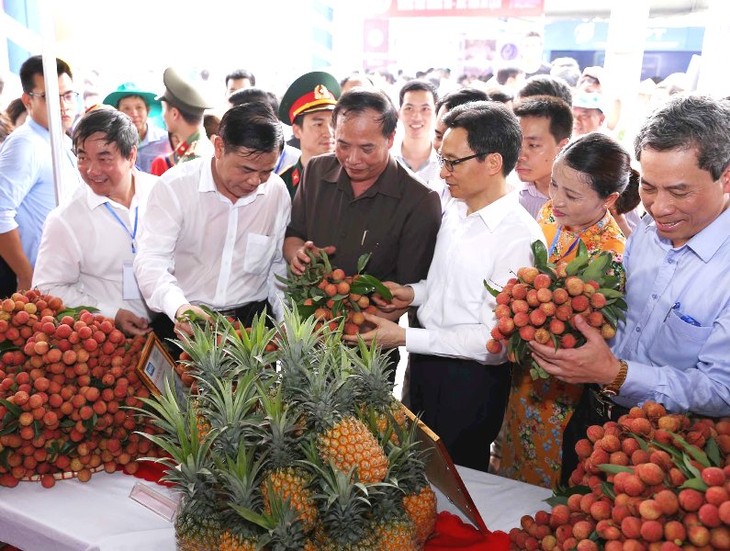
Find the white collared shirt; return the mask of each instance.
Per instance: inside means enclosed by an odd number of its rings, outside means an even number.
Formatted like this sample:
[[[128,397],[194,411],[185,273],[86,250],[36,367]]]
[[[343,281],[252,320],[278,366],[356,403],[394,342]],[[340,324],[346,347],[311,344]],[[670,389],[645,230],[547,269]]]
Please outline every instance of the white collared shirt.
[[[502,287],[520,267],[534,265],[530,245],[536,240],[546,241],[538,224],[519,203],[517,193],[512,192],[476,212],[467,216],[467,206],[463,201],[453,200],[448,206],[438,235],[433,259],[426,279],[412,285],[415,296],[413,305],[418,307],[418,318],[423,328],[407,328],[406,333],[406,348],[409,352],[474,360],[484,364],[499,364],[505,362],[505,354],[492,355],[487,352],[485,347],[496,322],[493,311],[496,306],[495,298],[484,288],[483,281],[487,280],[492,287]]]
[[[186,303],[207,305],[216,309],[226,309],[257,301],[268,299],[277,316],[280,312],[282,290],[274,274],[285,275],[286,265],[283,256],[284,233],[290,217],[291,203],[287,189],[281,178],[273,174],[251,194],[240,198],[234,203],[217,191],[211,168],[212,159],[207,157],[176,165],[162,176],[150,195],[146,216],[143,221],[134,267],[141,291],[151,309],[165,313],[173,320],[179,307]]]
[[[66,306],[94,306],[105,316],[114,319],[119,309],[125,309],[149,320],[150,314],[143,300],[123,300],[123,265],[132,263],[134,258],[132,236],[136,216],[139,226],[144,215],[147,198],[158,177],[134,170],[135,194],[128,208],[105,197],[95,194],[87,184],[78,189],[69,202],[51,211],[44,225],[32,284],[43,292],[62,298]],[[108,208],[113,209],[119,219],[115,218]]]

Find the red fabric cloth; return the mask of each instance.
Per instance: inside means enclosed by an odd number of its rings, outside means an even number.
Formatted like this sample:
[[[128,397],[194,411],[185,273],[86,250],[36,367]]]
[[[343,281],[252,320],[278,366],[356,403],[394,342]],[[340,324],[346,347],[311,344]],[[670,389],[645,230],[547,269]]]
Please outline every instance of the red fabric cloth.
[[[506,533],[499,531],[483,534],[470,524],[464,523],[459,517],[448,512],[443,511],[438,514],[434,533],[425,546],[425,551],[447,551],[455,549],[474,551],[509,551],[509,537]]]
[[[137,471],[132,475],[138,478],[156,483],[168,487],[172,487],[173,485],[169,483],[163,482],[160,479],[164,474],[167,467],[159,463],[148,461],[139,461]],[[121,470],[126,474],[130,474],[122,466],[118,466],[117,470]]]

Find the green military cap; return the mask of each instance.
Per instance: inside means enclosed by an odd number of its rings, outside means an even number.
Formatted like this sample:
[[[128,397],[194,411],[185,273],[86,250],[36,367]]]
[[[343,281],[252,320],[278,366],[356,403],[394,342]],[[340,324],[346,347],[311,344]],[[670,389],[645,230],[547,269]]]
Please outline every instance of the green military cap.
[[[163,72],[163,82],[166,88],[164,93],[155,99],[165,101],[172,106],[191,113],[197,113],[212,107],[194,87],[184,79],[171,66]]]
[[[326,72],[314,71],[305,74],[296,79],[289,87],[283,97],[279,109],[279,119],[286,124],[291,125],[297,116],[304,113],[333,109],[340,94],[340,87],[335,77]]]
[[[161,106],[160,101],[155,98],[155,93],[141,90],[134,82],[127,82],[120,85],[116,91],[110,93],[104,98],[103,103],[117,108],[119,107],[119,102],[126,97],[133,96],[141,97],[149,109],[149,117],[154,118],[161,114]]]

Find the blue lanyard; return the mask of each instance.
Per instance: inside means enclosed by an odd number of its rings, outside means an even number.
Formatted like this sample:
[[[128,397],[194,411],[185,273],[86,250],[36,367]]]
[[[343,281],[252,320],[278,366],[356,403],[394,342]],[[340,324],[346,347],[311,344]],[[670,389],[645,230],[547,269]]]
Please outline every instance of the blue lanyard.
[[[556,247],[563,228],[560,226],[550,246],[548,253],[548,258],[552,257]],[[579,235],[564,254],[562,254],[560,258],[562,258],[569,255],[577,245],[580,240],[580,233]]]
[[[131,238],[131,249],[133,254],[137,253],[136,252],[136,246],[135,242],[138,225],[138,207],[135,207],[135,217],[134,222],[133,231],[130,231],[126,225],[111,206],[108,202],[103,204],[116,220],[124,229]]]

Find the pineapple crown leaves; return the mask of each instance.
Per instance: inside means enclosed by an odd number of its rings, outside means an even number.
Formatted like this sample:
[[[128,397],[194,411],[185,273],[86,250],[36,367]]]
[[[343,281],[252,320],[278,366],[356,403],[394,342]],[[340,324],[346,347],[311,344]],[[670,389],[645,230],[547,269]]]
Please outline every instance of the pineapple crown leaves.
[[[199,411],[216,431],[215,448],[225,454],[235,456],[237,450],[241,444],[251,440],[251,429],[258,421],[256,410],[259,402],[258,388],[256,384],[257,375],[254,371],[241,373],[235,380],[214,378],[208,382],[209,386],[199,397]]]
[[[296,549],[302,549],[306,540],[305,526],[298,513],[292,505],[289,498],[283,498],[275,491],[271,482],[267,484],[271,513],[259,513],[251,508],[232,504],[231,506],[243,519],[263,529],[266,533],[259,537],[258,547],[277,551],[288,551]]]
[[[212,311],[211,315],[212,323],[191,323],[193,336],[184,336],[181,340],[173,341],[192,358],[184,363],[193,367],[200,378],[204,380],[210,375],[225,375],[230,368],[226,347],[227,333],[233,331],[233,327],[224,317]]]
[[[393,429],[398,439],[399,444],[395,444],[391,441],[387,442],[385,448],[388,455],[388,471],[386,479],[397,485],[407,494],[412,494],[417,492],[428,483],[423,470],[428,452],[422,450],[418,436],[418,426],[414,421],[403,428],[394,422]]]
[[[352,349],[351,355],[353,371],[355,379],[355,395],[354,399],[358,402],[372,405],[379,409],[384,409],[392,405],[392,393],[393,385],[388,378],[392,370],[388,356],[384,355],[374,340],[369,346],[362,339],[358,339],[357,349]]]
[[[265,392],[260,392],[260,400],[264,417],[255,429],[255,432],[259,438],[257,443],[261,445],[269,444],[266,454],[267,470],[274,470],[285,467],[292,466],[300,456],[298,440],[296,433],[298,429],[296,417],[291,415],[291,411],[286,407],[282,399],[280,387],[273,396]]]
[[[253,461],[253,453],[244,446],[239,446],[236,457],[218,457],[214,458],[215,466],[215,475],[222,483],[220,485],[229,501],[229,505],[233,505],[255,509],[259,509],[261,504],[261,498],[258,488],[260,484],[263,462],[261,458]]]
[[[308,368],[312,361],[312,352],[321,346],[321,340],[325,331],[324,326],[317,329],[317,320],[312,317],[302,319],[299,314],[297,306],[293,305],[291,309],[285,307],[282,322],[275,338],[275,342],[279,348],[279,354],[282,370],[286,373]]]
[[[225,332],[227,351],[234,363],[245,369],[260,369],[265,366],[275,363],[277,355],[276,351],[268,351],[267,348],[273,340],[277,329],[267,327],[267,317],[265,313],[253,318],[250,328],[237,331],[231,322],[224,318],[222,323],[230,325],[230,329]]]
[[[170,466],[183,463],[190,456],[199,458],[200,462],[207,456],[215,436],[213,430],[202,438],[198,429],[195,412],[192,407],[183,409],[177,399],[176,393],[169,379],[166,378],[162,394],[147,398],[140,398],[145,408],[129,407],[133,410],[150,419],[155,426],[162,430],[161,434],[155,435],[140,431],[136,432],[151,441],[166,451],[173,459],[161,459],[158,461]]]
[[[212,464],[211,447],[215,438],[215,432],[211,431],[203,437],[199,433],[193,408],[182,411],[170,383],[166,380],[163,392],[159,397],[141,399],[149,407],[149,411],[137,409],[151,418],[153,423],[162,429],[164,433],[155,435],[143,432],[137,432],[164,450],[171,457],[159,458],[142,458],[144,460],[157,462],[169,467],[162,479],[178,487],[183,493],[191,498],[200,494],[211,495],[213,483],[213,475],[210,469]]]

